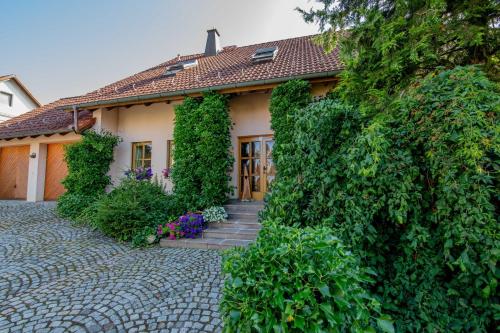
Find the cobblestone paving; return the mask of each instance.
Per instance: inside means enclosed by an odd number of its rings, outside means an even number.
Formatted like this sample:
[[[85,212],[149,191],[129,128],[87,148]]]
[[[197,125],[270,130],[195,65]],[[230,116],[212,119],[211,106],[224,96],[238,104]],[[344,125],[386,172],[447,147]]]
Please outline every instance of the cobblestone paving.
[[[126,245],[118,243],[86,228],[73,226],[67,221],[57,218],[54,213],[53,204],[40,204],[0,201],[0,332],[205,332],[221,332],[221,320],[218,311],[219,294],[222,284],[220,273],[220,257],[216,251],[188,249],[134,249]]]

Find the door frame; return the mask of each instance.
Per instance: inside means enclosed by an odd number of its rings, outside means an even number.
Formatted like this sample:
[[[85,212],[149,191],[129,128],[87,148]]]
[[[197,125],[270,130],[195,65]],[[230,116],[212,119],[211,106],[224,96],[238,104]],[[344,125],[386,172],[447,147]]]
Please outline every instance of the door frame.
[[[274,134],[258,134],[252,135],[238,136],[237,149],[237,169],[238,167],[237,174],[237,183],[238,199],[241,199],[242,192],[241,183],[242,172],[241,169],[241,143],[249,139],[254,138],[259,138],[261,142],[261,168],[263,168],[265,162],[267,165],[267,157],[264,162],[262,158],[263,151],[266,149],[264,143],[265,139],[274,139]],[[261,201],[264,199],[262,198],[257,199],[252,197],[252,200],[257,201]],[[261,183],[261,188],[264,181],[261,175],[260,179]],[[263,196],[267,193],[267,188],[265,188],[266,191],[262,191]]]

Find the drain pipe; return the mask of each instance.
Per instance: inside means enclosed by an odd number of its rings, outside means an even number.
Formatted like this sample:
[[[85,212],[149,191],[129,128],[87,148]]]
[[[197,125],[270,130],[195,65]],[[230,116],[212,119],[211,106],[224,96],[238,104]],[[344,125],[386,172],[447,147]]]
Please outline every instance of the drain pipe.
[[[75,105],[72,106],[73,110],[73,131],[76,133],[74,134],[79,134],[78,121],[78,113],[77,109]]]

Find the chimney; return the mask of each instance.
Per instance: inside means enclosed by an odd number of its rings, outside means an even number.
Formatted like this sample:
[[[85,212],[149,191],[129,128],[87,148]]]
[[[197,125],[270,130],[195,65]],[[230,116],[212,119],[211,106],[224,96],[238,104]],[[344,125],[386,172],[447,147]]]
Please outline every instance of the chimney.
[[[210,30],[207,30],[208,36],[207,34],[207,38],[205,50],[205,56],[211,56],[215,55],[219,52],[220,52],[222,48],[221,47],[219,37],[220,36],[217,30],[217,29],[214,28]]]

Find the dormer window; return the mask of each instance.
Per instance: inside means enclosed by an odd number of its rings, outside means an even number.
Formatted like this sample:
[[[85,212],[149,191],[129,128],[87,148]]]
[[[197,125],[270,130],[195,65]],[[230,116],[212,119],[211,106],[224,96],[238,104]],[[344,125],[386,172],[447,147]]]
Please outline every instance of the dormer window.
[[[0,105],[8,105],[6,106],[12,107],[13,97],[13,95],[9,93],[1,91],[0,92]]]
[[[166,76],[172,76],[176,75],[176,73],[185,69],[186,69],[197,66],[199,62],[195,59],[193,60],[189,60],[177,63],[172,65],[168,67],[167,68],[164,74]]]
[[[253,63],[254,62],[260,62],[272,60],[274,59],[277,53],[278,49],[277,47],[268,47],[270,48],[265,48],[257,49],[255,53],[252,56]]]

